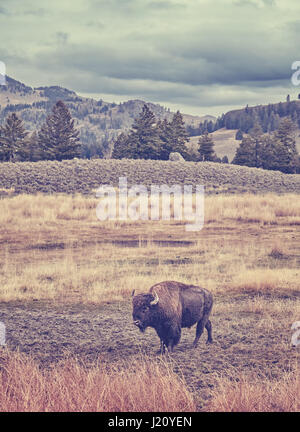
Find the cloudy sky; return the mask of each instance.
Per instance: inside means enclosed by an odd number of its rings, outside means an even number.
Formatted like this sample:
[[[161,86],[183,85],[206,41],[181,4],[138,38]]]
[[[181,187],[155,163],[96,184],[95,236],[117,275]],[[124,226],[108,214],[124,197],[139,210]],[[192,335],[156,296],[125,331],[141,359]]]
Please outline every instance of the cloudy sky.
[[[61,85],[82,94],[117,102],[138,98],[157,103],[186,113],[219,115],[229,109],[284,100],[289,92],[292,98],[297,97],[300,88],[291,84],[291,63],[300,59],[300,0],[50,0],[0,0],[0,25],[1,33],[0,58],[6,65],[8,75],[31,86],[52,85]]]

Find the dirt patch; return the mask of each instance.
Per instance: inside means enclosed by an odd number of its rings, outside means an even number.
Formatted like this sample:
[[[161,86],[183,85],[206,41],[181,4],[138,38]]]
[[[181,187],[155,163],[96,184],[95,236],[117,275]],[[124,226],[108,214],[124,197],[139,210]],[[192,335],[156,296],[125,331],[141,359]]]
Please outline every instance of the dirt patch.
[[[155,359],[157,356],[156,352],[159,347],[159,339],[153,329],[147,329],[146,333],[141,334],[132,323],[130,301],[99,306],[78,305],[55,307],[49,303],[35,302],[30,304],[12,303],[0,303],[0,320],[5,323],[7,330],[7,345],[10,350],[18,350],[30,354],[44,367],[63,359],[69,355],[75,356],[91,364],[100,358],[103,362],[116,363],[132,359],[141,352]],[[275,321],[266,333],[259,324],[260,315],[243,311],[243,305],[247,298],[242,296],[234,299],[224,298],[218,300],[211,319],[213,326],[214,344],[206,345],[206,332],[201,338],[197,349],[191,348],[196,329],[183,329],[181,341],[170,358],[175,371],[183,374],[190,389],[194,392],[199,409],[205,409],[205,404],[215,383],[216,373],[236,378],[242,372],[253,371],[264,376],[266,373],[273,377],[278,377],[297,362],[297,351],[289,347],[290,333],[289,324],[279,332]],[[230,301],[235,310],[234,319],[230,312],[231,308],[226,312],[224,306],[218,313],[218,301],[223,305]],[[275,348],[280,344],[280,349]]]

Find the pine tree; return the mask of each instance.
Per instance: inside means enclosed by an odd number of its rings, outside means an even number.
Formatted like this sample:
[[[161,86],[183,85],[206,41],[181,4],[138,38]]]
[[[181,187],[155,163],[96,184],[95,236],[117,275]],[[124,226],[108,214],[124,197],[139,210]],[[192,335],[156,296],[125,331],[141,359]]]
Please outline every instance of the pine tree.
[[[118,137],[114,144],[113,152],[112,154],[112,158],[116,159],[129,158],[136,158],[137,150],[137,141],[133,138],[135,138],[133,134],[127,135],[123,132],[118,136]],[[135,145],[133,145],[134,143],[135,141]]]
[[[278,151],[277,144],[273,137],[269,134],[265,134],[261,139],[261,147],[260,151],[261,157],[261,166],[262,168],[271,170],[274,169],[279,169]]]
[[[269,132],[271,132],[277,129],[278,129],[279,124],[280,120],[279,114],[276,113],[275,114],[273,110],[270,115],[269,122]]]
[[[182,115],[178,110],[174,115],[170,125],[172,136],[172,152],[178,152],[184,156],[184,154],[186,151],[186,147],[185,145],[189,140],[188,134],[186,130]]]
[[[241,165],[245,165],[251,167],[255,167],[256,162],[255,153],[255,140],[250,136],[244,136],[239,146],[236,150],[236,153],[234,158],[232,162],[234,164]]]
[[[297,171],[298,157],[295,142],[294,131],[295,125],[292,120],[288,118],[284,118],[280,123],[278,130],[273,135],[263,134],[261,128],[257,125],[251,130],[251,134],[243,139],[236,152],[233,162],[235,164],[244,165],[252,167],[260,167],[266,169],[279,170],[286,173],[292,173]]]
[[[249,134],[252,137],[254,146],[254,167],[260,167],[262,163],[261,160],[261,156],[260,151],[261,153],[261,144],[262,146],[261,139],[262,134],[263,136],[263,131],[259,123],[257,117],[253,127],[250,129]]]
[[[282,117],[286,115],[286,113],[283,105],[282,102],[279,102],[278,107],[278,113],[280,117]]]
[[[237,132],[236,131],[235,139],[238,140],[242,140],[243,138],[243,134],[241,130],[239,128]]]
[[[156,121],[155,117],[153,113],[145,103],[139,116],[134,122],[132,126],[133,132],[128,136],[132,138],[133,142],[137,144],[137,150],[136,157],[143,159],[159,159],[161,151],[161,141],[159,137],[158,130],[156,126]]]
[[[166,118],[162,121],[159,121],[157,124],[158,133],[161,144],[160,143],[161,148],[160,159],[163,160],[168,160],[171,152],[178,152],[185,158],[187,155],[187,151],[186,144],[189,140],[189,136],[184,123],[181,113],[177,111],[169,123]]]
[[[199,147],[198,152],[199,150],[199,157],[200,161],[213,161],[215,156],[214,149],[214,143],[212,137],[207,133],[199,137],[198,141]]]
[[[167,119],[162,120],[164,121],[159,121],[157,124],[158,135],[161,142],[160,149],[161,147],[160,156],[160,160],[168,160],[170,154],[173,150],[172,151],[173,139],[173,133],[171,125],[167,120]]]
[[[31,135],[26,137],[24,141],[24,145],[22,147],[19,151],[19,154],[20,160],[25,161],[32,161],[34,162],[42,159],[41,149],[40,149],[38,141],[38,136],[36,131],[34,131]]]
[[[81,150],[81,146],[79,142],[79,131],[76,130],[74,126],[74,120],[72,120],[70,113],[66,105],[62,101],[58,101],[53,107],[52,112],[47,118],[45,123],[41,128],[38,134],[38,141],[42,151],[44,159],[57,160],[71,159],[80,156]]]
[[[214,125],[211,119],[210,121],[208,121],[207,125],[207,129],[208,133],[212,133],[214,129]]]
[[[295,157],[294,164],[295,169],[295,173],[300,174],[300,155],[296,155]]]
[[[295,170],[295,159],[298,153],[296,148],[295,133],[295,125],[291,119],[287,117],[280,122],[278,130],[274,133],[274,138],[276,145],[276,149],[277,157],[276,164],[281,171],[287,173],[293,173]]]
[[[221,163],[223,163],[228,164],[229,162],[227,155],[223,156],[223,158],[221,159]]]
[[[16,113],[13,113],[7,117],[5,125],[1,128],[0,137],[0,160],[7,161],[13,161],[17,160],[20,152],[25,144],[25,140],[28,134],[25,130],[22,120],[17,117]]]

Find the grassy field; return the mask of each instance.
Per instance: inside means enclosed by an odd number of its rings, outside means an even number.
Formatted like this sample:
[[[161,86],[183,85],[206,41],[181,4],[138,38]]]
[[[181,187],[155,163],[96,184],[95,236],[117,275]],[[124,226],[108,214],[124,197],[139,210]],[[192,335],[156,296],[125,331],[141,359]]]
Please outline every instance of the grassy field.
[[[97,376],[96,387],[90,386],[90,398],[84,410],[142,410],[157,411],[156,388],[164,388],[162,411],[208,410],[299,411],[299,350],[290,347],[291,324],[300,318],[299,268],[300,262],[300,202],[298,194],[234,195],[212,195],[205,198],[205,226],[197,233],[187,232],[182,221],[148,222],[99,221],[96,217],[97,199],[80,195],[46,194],[12,196],[0,200],[0,318],[7,325],[7,350],[0,355],[0,381],[7,389],[0,402],[0,410],[79,410],[82,393],[78,391],[73,402],[68,397],[73,391],[71,376],[79,383],[91,382],[93,376]],[[134,287],[137,292],[147,291],[151,285],[164,280],[176,280],[200,285],[212,290],[215,301],[212,317],[214,344],[208,347],[203,336],[197,349],[191,349],[195,329],[183,330],[182,338],[173,355],[162,360],[155,354],[159,346],[158,336],[150,328],[142,336],[131,322],[131,292]],[[145,390],[145,371],[148,370],[155,383],[151,399]],[[36,389],[35,381],[39,386],[30,404],[28,395]],[[32,380],[26,379],[27,372],[18,378],[25,370],[32,370]],[[106,393],[110,383],[114,383],[115,393]],[[137,374],[129,373],[137,362]],[[52,388],[47,387],[49,378],[51,373]],[[138,399],[127,392],[132,388]],[[7,379],[7,364],[12,372]],[[171,398],[170,394],[178,394],[178,398]]]

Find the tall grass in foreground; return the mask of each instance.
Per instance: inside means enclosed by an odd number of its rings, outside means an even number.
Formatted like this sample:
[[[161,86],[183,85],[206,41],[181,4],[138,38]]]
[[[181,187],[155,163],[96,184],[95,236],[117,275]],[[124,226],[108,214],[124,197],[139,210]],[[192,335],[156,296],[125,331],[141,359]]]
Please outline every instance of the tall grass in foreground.
[[[158,412],[195,411],[196,407],[192,395],[187,389],[183,380],[171,370],[171,366],[162,361],[158,363],[141,358],[132,364],[124,364],[121,368],[105,367],[99,363],[89,368],[74,359],[69,359],[49,370],[39,368],[32,358],[19,353],[14,353],[4,350],[0,355],[0,412],[7,412],[102,412],[128,412],[135,411]]]
[[[300,374],[298,370],[291,372],[287,372],[278,379],[274,380],[267,379],[255,378],[244,375],[240,377],[239,381],[232,381],[227,378],[219,378],[215,389],[212,394],[212,397],[208,405],[208,410],[215,412],[298,412],[300,409]]]

